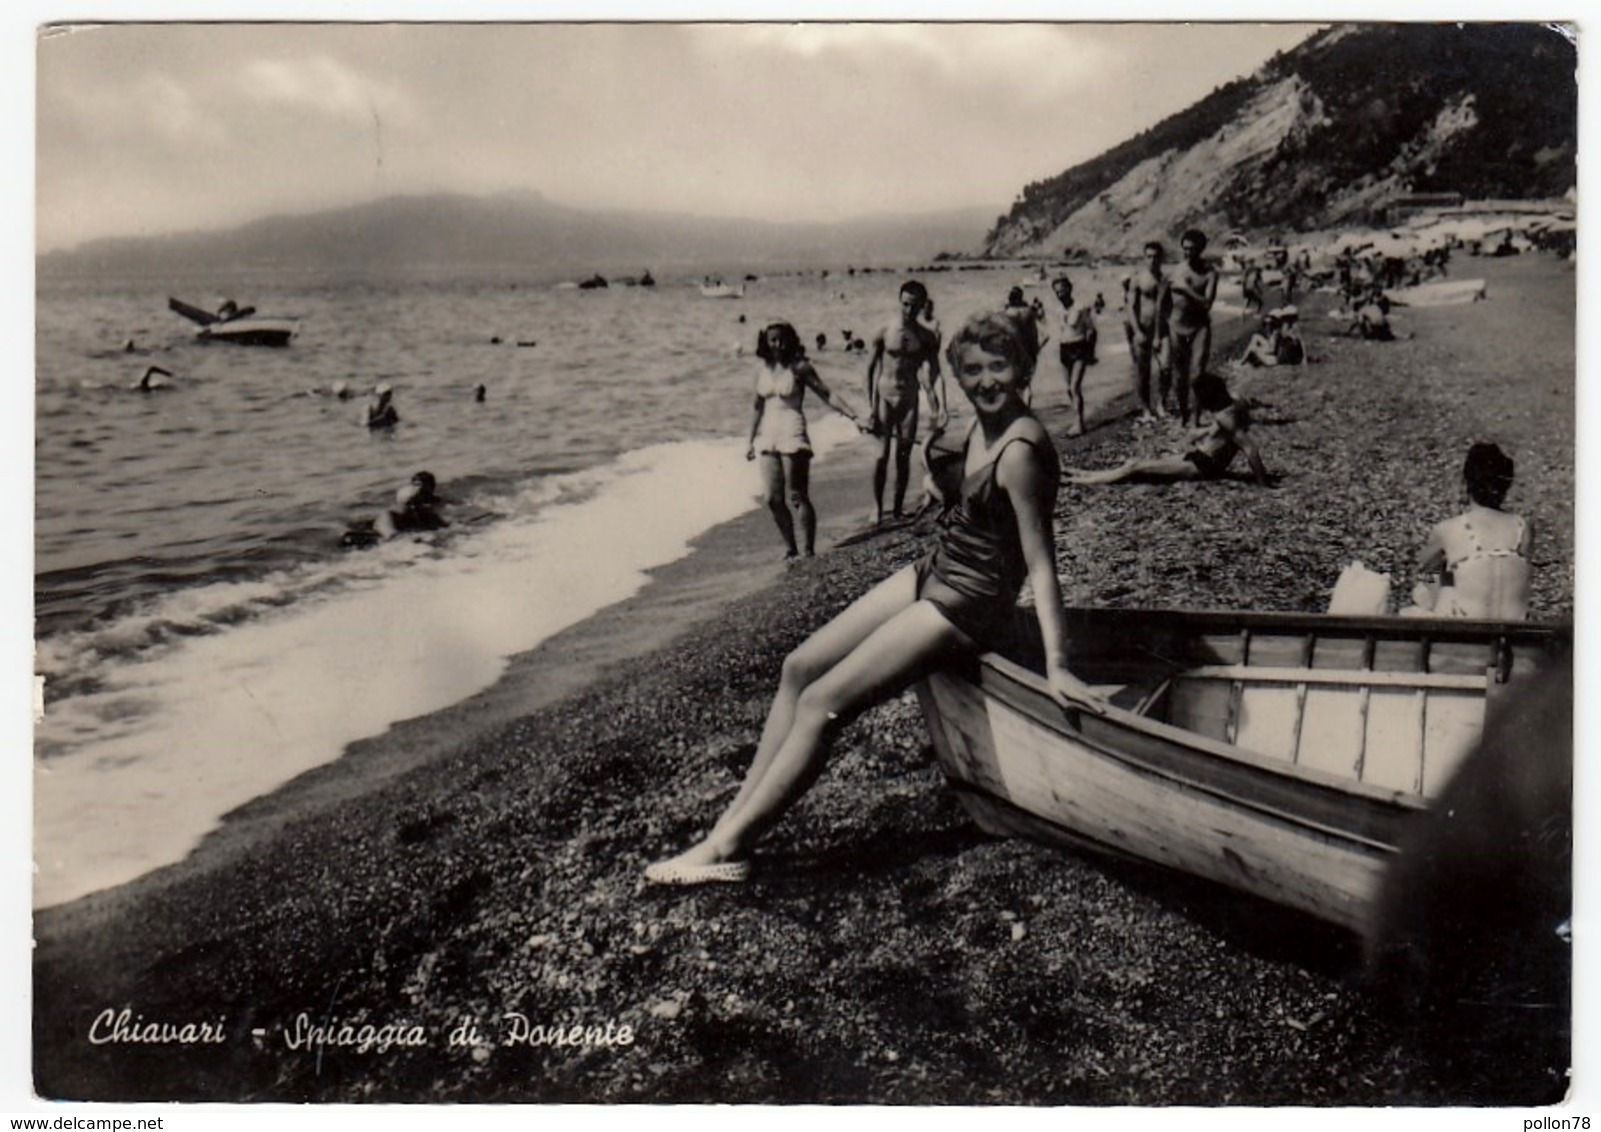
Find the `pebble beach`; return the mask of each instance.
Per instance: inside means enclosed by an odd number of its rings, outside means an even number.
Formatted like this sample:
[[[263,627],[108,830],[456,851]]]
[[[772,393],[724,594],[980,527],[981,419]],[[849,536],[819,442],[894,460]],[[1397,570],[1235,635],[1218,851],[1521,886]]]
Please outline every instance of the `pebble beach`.
[[[1551,1104],[1564,1095],[1569,1018],[1492,1010],[1449,1021],[1394,1015],[1363,986],[1358,942],[1337,930],[1188,877],[979,833],[943,782],[910,693],[848,726],[821,780],[765,841],[752,882],[694,890],[648,889],[641,866],[692,841],[732,794],[750,757],[784,653],[870,584],[924,552],[927,525],[866,530],[871,451],[844,448],[816,470],[820,556],[784,570],[771,520],[758,510],[716,528],[642,591],[517,657],[494,687],[446,710],[402,723],[235,812],[185,861],[34,917],[34,1087],[42,1097],[87,1100],[704,1104],[1431,1106]],[[1535,528],[1532,618],[1571,622],[1575,597],[1575,275],[1571,261],[1534,253],[1502,260],[1459,258],[1452,271],[1487,278],[1485,302],[1393,311],[1394,343],[1336,337],[1327,294],[1301,302],[1309,366],[1231,371],[1251,321],[1219,318],[1213,366],[1254,406],[1255,434],[1277,486],[1223,482],[1062,488],[1057,503],[1057,562],[1067,603],[1120,607],[1321,610],[1342,567],[1356,559],[1410,587],[1410,562],[1430,524],[1457,511],[1461,458],[1471,442],[1492,439],[1515,457],[1518,475],[1507,503]],[[1137,427],[1121,354],[1090,371],[1099,402],[1086,435],[1069,439],[1055,365],[1043,364],[1041,414],[1067,466],[1100,467],[1176,444],[1175,433]]]

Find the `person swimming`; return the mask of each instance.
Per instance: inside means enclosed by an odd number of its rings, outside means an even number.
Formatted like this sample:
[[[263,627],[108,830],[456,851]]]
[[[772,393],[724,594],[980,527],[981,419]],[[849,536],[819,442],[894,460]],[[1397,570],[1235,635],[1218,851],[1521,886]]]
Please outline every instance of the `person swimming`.
[[[133,391],[150,392],[165,390],[172,388],[169,382],[162,380],[162,377],[173,377],[171,373],[162,367],[153,365],[148,367],[139,381],[130,387]]]
[[[341,547],[366,548],[404,533],[440,530],[452,525],[438,510],[446,502],[437,493],[437,480],[428,470],[420,470],[395,493],[395,506],[380,512],[374,519],[354,521],[341,538]]]
[[[367,428],[372,429],[391,427],[399,421],[398,413],[393,404],[393,389],[388,383],[381,383],[374,388],[372,396],[364,410],[363,421]]]

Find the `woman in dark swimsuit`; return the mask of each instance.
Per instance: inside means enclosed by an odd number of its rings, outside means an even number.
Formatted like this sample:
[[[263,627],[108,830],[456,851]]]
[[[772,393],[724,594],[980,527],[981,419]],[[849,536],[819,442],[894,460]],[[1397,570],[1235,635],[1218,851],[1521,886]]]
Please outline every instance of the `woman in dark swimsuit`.
[[[928,558],[885,579],[789,654],[751,766],[738,793],[706,838],[680,855],[648,866],[644,876],[654,883],[683,884],[745,880],[750,874],[749,849],[780,818],[821,772],[829,738],[849,719],[897,694],[932,669],[982,649],[1012,612],[1023,580],[1031,582],[1046,654],[1046,679],[1059,704],[1104,712],[1105,700],[1067,671],[1060,588],[1055,569],[1052,519],[1058,475],[1054,444],[1026,405],[1034,359],[1014,320],[997,313],[974,316],[951,338],[946,355],[978,418],[967,439],[959,498]]]

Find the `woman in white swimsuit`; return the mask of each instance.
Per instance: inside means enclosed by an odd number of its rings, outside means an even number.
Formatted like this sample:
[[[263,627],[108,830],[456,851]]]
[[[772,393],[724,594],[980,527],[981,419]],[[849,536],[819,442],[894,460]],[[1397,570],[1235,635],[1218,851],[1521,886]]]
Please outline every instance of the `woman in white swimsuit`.
[[[1438,584],[1420,583],[1413,593],[1415,605],[1402,611],[1407,614],[1518,621],[1527,617],[1531,570],[1529,556],[1533,538],[1527,519],[1500,508],[1513,480],[1514,462],[1496,444],[1474,444],[1468,452],[1463,474],[1470,505],[1465,512],[1434,525],[1419,555],[1417,567],[1424,574],[1440,573]]]
[[[809,466],[812,453],[803,408],[804,391],[810,386],[824,402],[862,427],[857,415],[826,387],[807,358],[797,332],[787,321],[767,325],[758,336],[756,352],[764,364],[756,380],[750,440],[746,455],[747,460],[761,459],[765,501],[787,546],[786,560],[793,560],[802,553],[796,542],[795,519],[799,519],[805,557],[814,556],[816,517],[809,496]]]

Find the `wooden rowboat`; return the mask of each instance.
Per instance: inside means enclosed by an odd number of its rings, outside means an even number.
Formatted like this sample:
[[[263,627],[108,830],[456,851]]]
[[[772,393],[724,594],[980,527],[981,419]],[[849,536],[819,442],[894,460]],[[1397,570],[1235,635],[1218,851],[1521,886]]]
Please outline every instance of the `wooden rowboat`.
[[[1404,826],[1426,809],[1520,680],[1571,639],[1568,627],[1462,620],[1068,609],[1071,671],[1108,694],[1113,707],[1103,716],[1060,709],[1022,648],[1012,657],[988,653],[965,668],[931,675],[916,688],[941,766],[971,814],[986,831],[1105,850],[1201,876],[1362,932]]]
[[[230,342],[235,344],[279,347],[286,346],[298,331],[298,324],[292,319],[256,317],[254,307],[237,308],[230,303],[220,312],[211,312],[169,296],[169,309],[197,324],[196,339],[202,342]]]

